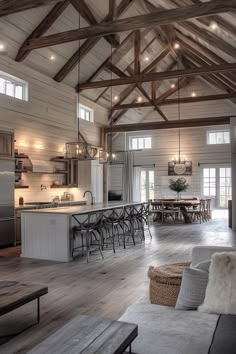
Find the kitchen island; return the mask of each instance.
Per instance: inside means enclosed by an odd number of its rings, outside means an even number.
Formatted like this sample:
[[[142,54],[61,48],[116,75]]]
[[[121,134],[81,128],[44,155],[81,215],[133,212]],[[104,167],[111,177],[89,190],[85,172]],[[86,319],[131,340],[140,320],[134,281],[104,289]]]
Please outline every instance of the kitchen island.
[[[98,203],[94,205],[88,205],[72,206],[56,208],[29,210],[22,211],[21,216],[22,244],[22,251],[21,256],[31,258],[57,261],[62,262],[68,262],[72,261],[71,249],[72,231],[72,227],[76,224],[72,216],[78,214],[89,214],[87,213],[109,210],[113,208],[117,208],[136,204],[138,203],[116,202],[108,202],[106,203]]]

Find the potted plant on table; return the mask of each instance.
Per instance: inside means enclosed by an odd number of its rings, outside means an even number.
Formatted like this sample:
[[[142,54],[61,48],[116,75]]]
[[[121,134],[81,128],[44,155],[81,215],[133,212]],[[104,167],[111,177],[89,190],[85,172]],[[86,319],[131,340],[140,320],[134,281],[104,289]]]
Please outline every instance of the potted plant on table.
[[[170,179],[169,183],[169,188],[177,193],[177,199],[178,201],[181,197],[181,193],[187,191],[188,187],[189,189],[189,184],[187,182],[185,178],[181,177],[182,178],[174,179]]]

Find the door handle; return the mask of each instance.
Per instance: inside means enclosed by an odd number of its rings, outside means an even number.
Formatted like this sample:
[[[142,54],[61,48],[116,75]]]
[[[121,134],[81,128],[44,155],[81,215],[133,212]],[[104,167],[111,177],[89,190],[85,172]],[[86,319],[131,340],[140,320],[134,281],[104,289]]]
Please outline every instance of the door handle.
[[[7,218],[0,218],[0,222],[4,221],[8,221],[15,220],[15,218],[14,217],[11,217]]]

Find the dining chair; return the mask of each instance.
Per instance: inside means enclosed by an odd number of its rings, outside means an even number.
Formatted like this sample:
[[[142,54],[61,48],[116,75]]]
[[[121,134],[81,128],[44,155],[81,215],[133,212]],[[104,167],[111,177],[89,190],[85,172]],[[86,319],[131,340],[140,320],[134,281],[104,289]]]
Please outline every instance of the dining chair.
[[[187,212],[191,217],[192,221],[199,220],[200,222],[201,223],[207,221],[208,221],[207,217],[206,200],[204,199],[200,199],[200,203],[198,207],[198,208],[192,210],[188,210]]]
[[[173,203],[169,203],[168,201],[168,205],[161,201],[161,207],[162,208],[158,209],[158,212],[161,216],[161,224],[162,222],[162,225],[166,218],[171,217],[171,218],[175,224],[176,209],[174,207]]]

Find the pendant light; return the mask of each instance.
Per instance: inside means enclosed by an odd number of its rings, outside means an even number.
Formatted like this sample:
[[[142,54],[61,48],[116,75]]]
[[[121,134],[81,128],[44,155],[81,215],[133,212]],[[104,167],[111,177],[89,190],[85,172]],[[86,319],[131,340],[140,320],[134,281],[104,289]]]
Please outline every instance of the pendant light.
[[[77,112],[78,116],[77,122],[78,126],[78,141],[74,142],[67,143],[65,144],[66,158],[80,160],[88,160],[95,159],[96,156],[98,152],[98,148],[94,147],[86,142],[80,130],[80,90],[77,95],[77,106],[78,108]],[[80,50],[79,53],[78,75],[78,81],[80,84],[81,76],[81,65]],[[81,17],[79,13],[79,18],[78,29],[82,28],[81,27]],[[79,49],[80,47],[81,42],[79,39]]]
[[[184,164],[186,161],[185,157],[181,157],[181,130],[179,127],[178,132],[178,155],[174,157],[173,162],[176,164]],[[177,85],[178,103],[177,105],[178,109],[178,119],[180,122],[181,117],[180,102],[180,78],[178,78]]]
[[[113,134],[113,119],[111,116],[110,131],[108,144],[108,148],[107,151],[103,150],[102,149],[99,153],[99,162],[102,163],[107,163],[112,164],[116,163],[117,155],[118,154],[113,151],[113,138],[112,140]],[[111,69],[110,82],[110,110],[112,113],[113,105],[113,88],[112,84],[113,74]],[[113,65],[113,53],[112,46],[110,46],[111,51],[110,58],[111,68]]]

